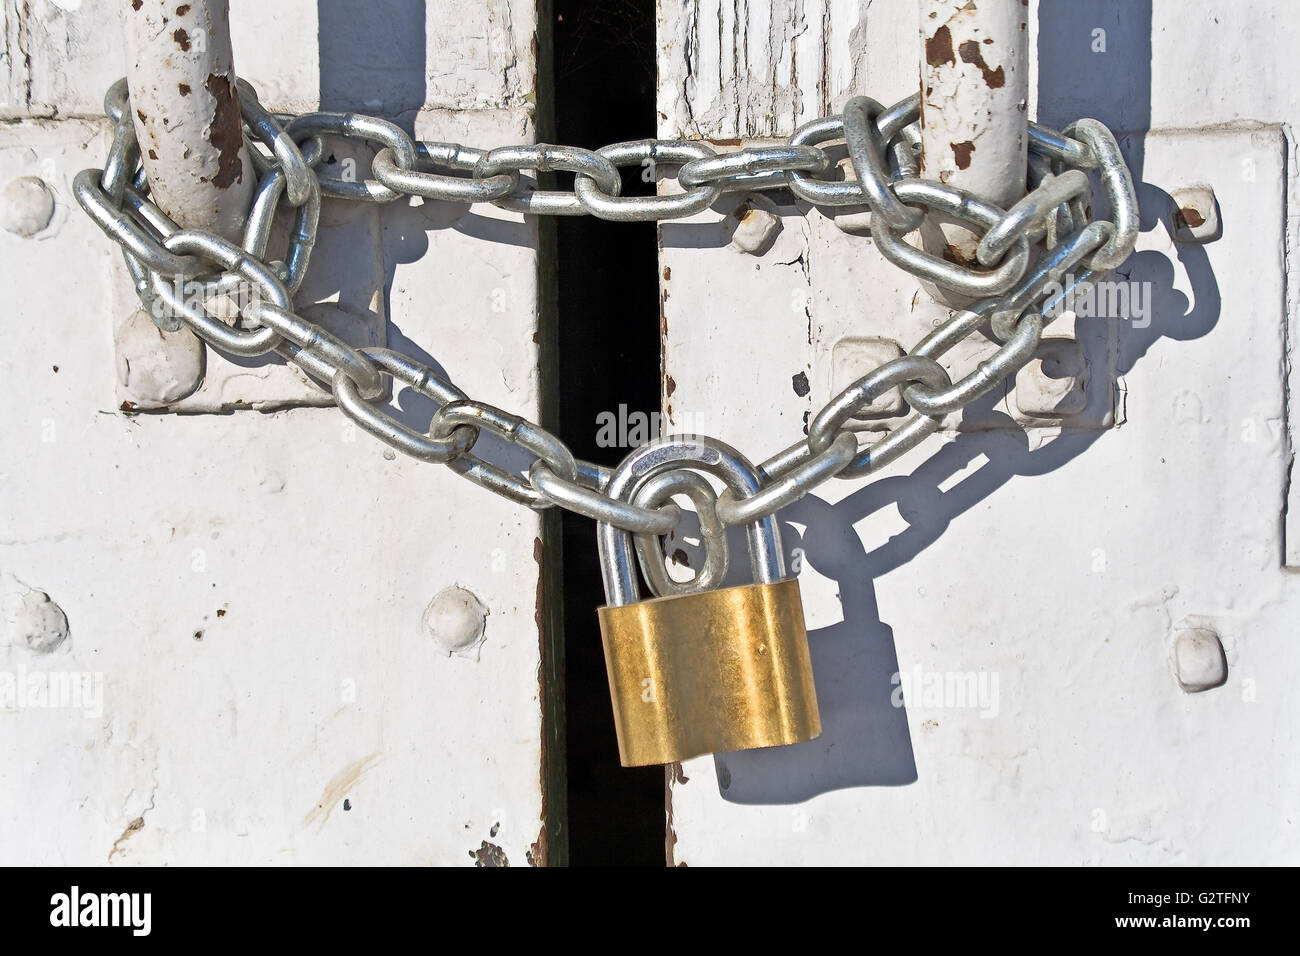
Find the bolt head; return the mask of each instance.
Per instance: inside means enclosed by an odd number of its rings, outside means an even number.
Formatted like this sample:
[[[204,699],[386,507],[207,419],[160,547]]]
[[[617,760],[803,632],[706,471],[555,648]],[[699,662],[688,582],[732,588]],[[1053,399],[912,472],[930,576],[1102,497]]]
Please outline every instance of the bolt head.
[[[159,329],[145,309],[136,309],[116,330],[115,339],[119,395],[139,408],[148,409],[164,408],[192,394],[202,382],[205,368],[205,352],[203,343],[187,327],[168,333]]]
[[[872,337],[842,338],[832,347],[832,391],[837,394],[878,367],[903,355],[903,349],[898,343],[888,339]],[[896,416],[902,414],[904,407],[901,390],[896,387],[876,398],[870,405],[864,407],[850,422],[868,422]]]
[[[1220,236],[1220,222],[1217,200],[1213,191],[1209,186],[1199,185],[1176,190],[1171,196],[1170,220],[1174,241],[1182,243],[1207,243]]]
[[[731,244],[740,251],[757,256],[766,252],[771,246],[782,227],[780,218],[771,212],[751,203],[736,210],[738,223],[731,237]]]
[[[1174,638],[1173,654],[1176,677],[1182,689],[1189,693],[1197,693],[1223,685],[1227,678],[1227,666],[1225,654],[1218,634],[1207,628],[1192,628],[1179,631]]]
[[[1018,371],[1016,376],[1014,398],[1020,412],[1033,417],[1056,418],[1081,413],[1086,405],[1086,363],[1081,343],[1073,339],[1042,339],[1035,356]]]

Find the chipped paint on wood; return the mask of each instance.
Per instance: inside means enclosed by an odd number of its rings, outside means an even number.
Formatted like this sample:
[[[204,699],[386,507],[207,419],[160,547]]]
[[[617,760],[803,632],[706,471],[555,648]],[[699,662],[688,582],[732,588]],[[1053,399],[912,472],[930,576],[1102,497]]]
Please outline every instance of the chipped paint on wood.
[[[951,429],[867,480],[831,482],[780,515],[786,553],[803,552],[801,583],[826,733],[813,745],[686,761],[687,786],[666,773],[668,858],[693,865],[1158,864],[1294,863],[1300,856],[1300,831],[1274,824],[1300,813],[1300,741],[1285,688],[1300,678],[1300,650],[1293,639],[1300,575],[1282,571],[1279,509],[1291,460],[1282,374],[1291,375],[1292,407],[1300,393],[1300,361],[1288,360],[1300,320],[1300,176],[1296,172],[1294,89],[1300,85],[1300,21],[1261,1],[1207,0],[1149,5],[1152,21],[1136,23],[1110,3],[1028,3],[1037,112],[1056,125],[1086,114],[1112,119],[1146,194],[1161,196],[1198,182],[1214,183],[1224,234],[1204,247],[1174,244],[1170,208],[1143,209],[1149,226],[1120,278],[1151,284],[1152,327],[1106,320],[1089,365],[1123,372],[1105,406],[1125,425],[1101,433],[1102,417],[1053,439],[1013,427],[1017,405],[1008,396],[949,420]],[[823,211],[789,213],[780,243],[758,259],[736,255],[709,231],[723,212],[661,226],[660,269],[671,270],[671,296],[663,300],[664,369],[677,382],[669,426],[699,425],[758,461],[796,439],[804,416],[830,400],[833,347],[847,337],[882,336],[910,348],[948,314],[863,240],[844,235]],[[718,63],[668,37],[660,43],[662,135],[690,132],[682,117],[712,117]],[[890,702],[891,676],[921,667],[946,673],[997,672],[1002,682],[1000,714]],[[867,25],[862,68],[910,55],[897,72],[914,90],[925,48],[916,32],[916,2],[857,4]],[[1196,614],[1222,638],[1228,682],[1191,696],[1178,685],[1172,644]],[[822,37],[813,15],[801,40],[846,58],[856,13]],[[738,102],[761,97],[773,64],[751,55]],[[1300,565],[1300,480],[1291,480],[1289,555]],[[943,356],[954,374],[972,370],[986,356],[984,343]],[[1284,774],[1282,786],[1260,790],[1253,775],[1217,773],[1225,764]],[[889,79],[862,75],[854,91],[890,102]],[[806,359],[811,391],[801,400],[786,383]],[[1106,27],[1111,53],[1089,51],[1092,28]],[[763,34],[737,42],[751,53],[768,48]],[[1003,542],[998,562],[980,562],[991,541]],[[1207,469],[1228,448],[1233,467]],[[1267,67],[1234,71],[1233,57]],[[1052,333],[1086,335],[1083,322]],[[1229,25],[1259,22],[1249,36]]]
[[[887,30],[898,9],[913,9],[915,0],[778,0],[756,3],[743,0],[693,0],[687,3],[659,4],[659,134],[665,136],[683,135],[722,144],[748,138],[787,135],[800,123],[838,110],[850,95],[865,90],[878,99],[889,102],[915,90],[916,82],[915,52],[901,42],[865,55],[868,37],[873,29]]]
[[[332,409],[264,405],[265,414],[152,416],[119,414],[111,331],[137,304],[113,273],[121,258],[72,200],[70,178],[106,154],[103,90],[126,71],[120,17],[135,15],[127,3],[83,3],[74,12],[43,3],[3,5],[8,38],[22,25],[24,55],[0,62],[0,79],[17,77],[0,123],[0,184],[39,175],[55,196],[55,217],[30,240],[1,230],[14,350],[31,358],[8,371],[0,388],[15,413],[5,420],[6,492],[24,506],[3,510],[0,567],[52,595],[71,622],[69,637],[49,652],[0,638],[0,676],[41,669],[102,677],[102,712],[80,708],[1,710],[0,773],[22,768],[23,783],[0,799],[0,847],[14,864],[144,865],[473,865],[467,851],[486,839],[514,865],[540,853],[542,723],[536,639],[488,644],[481,666],[441,655],[420,628],[421,613],[436,592],[459,582],[479,596],[503,634],[534,635],[538,517],[446,471],[400,456],[392,459]],[[324,228],[299,305],[357,314],[368,337],[379,308],[392,315],[404,351],[422,348],[479,399],[535,419],[540,415],[536,230],[531,221],[485,206],[471,212],[489,238],[436,224],[444,205],[394,204]],[[414,120],[419,138],[483,144],[532,141],[534,8],[513,3],[508,80],[479,81],[474,64],[487,55],[481,3],[420,4],[433,83]],[[320,7],[316,0],[232,5],[235,58],[275,108],[312,109],[319,99]],[[280,365],[228,365],[220,391],[203,399],[216,409],[258,391],[296,400],[308,391],[265,387]],[[379,755],[328,816],[302,826],[339,770],[370,753]],[[355,25],[338,38],[363,64],[375,49]],[[511,306],[485,330],[481,315],[498,292]],[[205,74],[186,81],[189,101],[210,101]],[[460,71],[465,110],[446,110]],[[315,539],[327,513],[329,546]]]

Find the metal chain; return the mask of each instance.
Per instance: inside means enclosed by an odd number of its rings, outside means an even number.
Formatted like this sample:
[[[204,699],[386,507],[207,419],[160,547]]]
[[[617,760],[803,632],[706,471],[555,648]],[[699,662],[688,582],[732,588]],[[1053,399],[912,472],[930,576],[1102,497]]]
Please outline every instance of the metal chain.
[[[698,509],[707,565],[687,588],[712,587],[726,571],[725,528],[767,518],[833,477],[854,478],[875,471],[926,439],[951,414],[991,391],[1028,361],[1062,300],[1119,266],[1133,250],[1140,222],[1133,180],[1111,131],[1095,120],[1081,119],[1060,132],[1029,123],[1031,191],[1008,211],[950,185],[919,177],[919,95],[886,108],[865,96],[848,100],[842,114],[805,123],[782,145],[744,148],[722,155],[698,141],[646,139],[592,149],[526,144],[482,150],[456,144],[417,142],[387,120],[350,113],[271,114],[248,83],[238,80],[240,107],[258,179],[240,245],[208,232],[182,229],[150,200],[124,79],[110,87],[104,104],[115,131],[104,169],[84,169],[74,180],[75,197],[97,225],[119,245],[143,306],[164,331],[187,327],[218,351],[249,357],[276,351],[332,393],[340,410],[365,431],[407,456],[442,464],[499,495],[539,510],[557,505],[635,534],[643,572],[657,594],[683,590],[664,574],[656,537],[674,530],[682,515],[672,495],[687,495]],[[843,390],[812,418],[805,437],[757,467],[762,487],[745,497],[717,493],[697,474],[678,468],[621,496],[609,493],[610,470],[578,458],[541,426],[469,398],[437,371],[391,349],[353,347],[293,311],[292,298],[307,271],[318,227],[322,197],[384,203],[411,196],[461,203],[485,202],[530,215],[587,215],[616,221],[667,220],[699,214],[729,192],[786,189],[812,206],[868,208],[872,238],[883,255],[912,276],[976,301],[953,315],[903,356],[885,363]],[[932,210],[979,233],[977,268],[936,258],[904,241]],[[896,387],[912,410],[902,423],[862,450],[846,423],[879,396]],[[353,181],[318,173],[326,135],[362,141],[375,149],[370,178]],[[986,325],[1003,345],[956,383],[937,359]],[[621,197],[621,166],[675,169],[681,193]],[[414,390],[438,405],[424,434],[386,410],[393,382]],[[533,464],[520,474],[505,471],[472,452],[484,429],[530,454]],[[293,223],[283,260],[266,260],[273,215],[282,206],[293,210]],[[232,324],[210,313],[210,298],[252,290]],[[1090,221],[1090,170],[1098,173],[1114,219]],[[528,171],[573,173],[572,190],[538,190]],[[824,146],[842,141],[856,178],[847,179]]]

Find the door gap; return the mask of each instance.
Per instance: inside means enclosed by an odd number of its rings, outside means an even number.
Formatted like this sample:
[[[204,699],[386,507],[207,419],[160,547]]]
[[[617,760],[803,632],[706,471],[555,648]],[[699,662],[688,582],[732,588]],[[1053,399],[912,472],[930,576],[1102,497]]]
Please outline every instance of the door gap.
[[[579,457],[614,467],[631,449],[617,444],[628,428],[599,429],[601,422],[625,422],[660,410],[660,347],[657,231],[654,223],[614,223],[588,217],[557,217],[554,226],[556,375],[558,388],[558,433]],[[663,768],[623,768],[619,762],[602,647],[595,610],[604,601],[593,520],[565,512],[561,518],[564,658],[565,744],[568,861],[574,865],[665,865],[665,788]],[[588,148],[653,136],[656,126],[656,11],[654,2],[587,3],[580,0],[551,0],[553,113],[549,121],[555,142]],[[635,167],[624,170],[624,195],[652,194],[655,186]]]

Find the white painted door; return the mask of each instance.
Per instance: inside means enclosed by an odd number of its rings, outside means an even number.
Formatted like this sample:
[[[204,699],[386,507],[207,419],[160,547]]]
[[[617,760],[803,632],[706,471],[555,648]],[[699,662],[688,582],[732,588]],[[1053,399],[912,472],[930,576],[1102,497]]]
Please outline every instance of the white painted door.
[[[74,204],[69,184],[81,168],[103,165],[109,130],[100,99],[125,69],[121,22],[131,4],[45,3],[5,5],[0,181],[8,185],[0,253],[6,294],[0,532],[4,626],[0,663],[0,862],[54,864],[361,863],[527,865],[547,860],[542,563],[539,517],[438,468],[388,454],[282,365],[232,365],[209,351],[203,388],[163,413],[127,414],[155,346],[119,333],[135,307],[116,251]],[[353,108],[403,121],[422,138],[488,145],[531,141],[537,76],[534,7],[510,2],[367,3],[234,1],[230,16],[236,68],[273,111]],[[327,205],[315,267],[297,305],[349,321],[354,332],[439,365],[472,396],[535,419],[540,413],[535,225],[492,208],[410,203],[347,210]],[[415,425],[427,425],[429,408],[410,392],[396,399]]]
[[[1048,332],[1085,358],[1081,410],[1063,422],[1036,415],[1033,368],[879,475],[830,484],[780,514],[787,553],[799,563],[824,734],[805,745],[691,760],[670,776],[670,850],[675,863],[886,863],[1220,864],[1295,863],[1299,858],[1300,742],[1297,738],[1297,557],[1300,547],[1287,403],[1294,394],[1295,245],[1297,60],[1300,20],[1287,4],[1217,0],[1039,0],[1026,6],[1031,55],[1030,115],[1055,128],[1086,115],[1114,128],[1139,183],[1143,230],[1136,254],[1113,276],[1133,293],[1119,318],[1077,318]],[[733,193],[734,207],[660,229],[666,409],[671,429],[714,433],[759,461],[793,442],[850,371],[892,344],[914,346],[938,314],[919,285],[816,209]],[[837,111],[849,96],[865,93],[888,105],[916,90],[920,49],[916,0],[734,3],[660,3],[660,135],[702,138],[722,148],[788,134],[801,122]],[[1201,185],[1213,189],[1222,235],[1207,244],[1174,241],[1174,197]],[[758,216],[775,231],[766,247],[734,237]],[[889,420],[863,422],[864,440]]]

